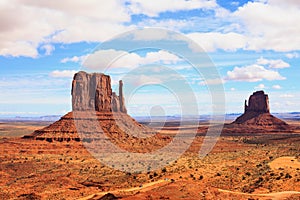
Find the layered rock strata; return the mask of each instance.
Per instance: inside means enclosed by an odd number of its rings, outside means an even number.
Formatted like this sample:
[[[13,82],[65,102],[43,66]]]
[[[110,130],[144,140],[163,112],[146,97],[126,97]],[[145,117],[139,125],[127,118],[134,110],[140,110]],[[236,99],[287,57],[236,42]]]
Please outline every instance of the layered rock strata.
[[[129,150],[133,149],[138,152],[151,151],[154,149],[162,147],[171,141],[169,137],[165,137],[158,134],[153,130],[146,126],[141,125],[127,114],[123,92],[123,82],[119,81],[119,97],[111,88],[111,80],[109,76],[101,73],[94,73],[90,74],[81,71],[75,74],[72,83],[72,111],[63,116],[61,119],[46,127],[40,130],[37,130],[30,135],[25,136],[23,137],[51,142],[57,141],[62,142],[67,141],[72,141],[102,144],[103,148],[105,148],[105,144],[113,143],[124,149]],[[140,145],[142,148],[132,148]]]

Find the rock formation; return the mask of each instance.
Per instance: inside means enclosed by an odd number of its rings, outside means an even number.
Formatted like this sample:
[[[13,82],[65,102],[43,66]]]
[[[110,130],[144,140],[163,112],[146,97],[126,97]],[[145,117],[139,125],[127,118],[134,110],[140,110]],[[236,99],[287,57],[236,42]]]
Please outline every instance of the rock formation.
[[[68,113],[52,124],[40,130],[37,130],[30,135],[24,136],[24,138],[52,142],[57,141],[61,142],[68,141],[74,141],[86,143],[99,143],[105,150],[105,145],[109,142],[106,137],[110,138],[111,142],[118,145],[122,148],[130,151],[145,152],[154,150],[159,148],[170,142],[170,138],[158,134],[153,130],[148,127],[142,125],[137,122],[127,114],[123,92],[123,84],[121,80],[119,83],[119,97],[111,88],[111,80],[109,76],[101,73],[94,73],[90,74],[81,71],[75,74],[72,83],[72,107],[73,111]],[[140,147],[138,149],[132,147]]]
[[[247,100],[245,103],[245,112],[249,112],[266,113],[270,113],[269,103],[269,99],[267,94],[264,93],[264,91],[257,91],[252,94],[249,99],[249,104],[247,107]]]
[[[125,102],[123,94],[123,83],[121,79],[119,82],[119,100],[120,112],[127,113],[127,110],[125,106]]]
[[[257,91],[250,96],[248,102],[248,106],[245,99],[244,113],[240,116],[229,126],[225,126],[225,128],[238,128],[237,132],[238,131],[250,132],[254,132],[248,129],[264,131],[268,132],[269,131],[273,132],[282,131],[290,131],[291,127],[285,122],[277,118],[270,114],[269,100],[268,95],[263,92],[265,91]]]
[[[250,96],[248,102],[248,106],[247,104],[247,100],[245,100],[244,110],[244,114],[236,119],[235,123],[239,123],[239,124],[243,123],[252,118],[264,113],[270,113],[269,103],[269,99],[267,94],[264,93],[264,91],[258,91],[256,92],[255,92]]]
[[[73,111],[89,111],[108,112],[112,111],[116,112],[120,112],[127,113],[124,100],[123,93],[123,84],[120,79],[119,86],[119,97],[114,93],[112,92],[111,85],[111,81],[109,76],[101,73],[95,73],[89,74],[82,71],[75,74],[72,84],[72,89],[71,93],[72,97],[72,107]]]

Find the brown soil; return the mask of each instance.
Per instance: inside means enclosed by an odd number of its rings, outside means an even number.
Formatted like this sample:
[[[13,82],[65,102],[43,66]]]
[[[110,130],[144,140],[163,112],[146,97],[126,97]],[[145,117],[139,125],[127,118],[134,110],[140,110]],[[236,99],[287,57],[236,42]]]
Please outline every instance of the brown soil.
[[[196,137],[189,150],[176,161],[161,169],[144,173],[126,173],[106,166],[90,155],[81,142],[51,140],[53,141],[12,138],[0,138],[0,199],[97,199],[109,192],[122,199],[267,199],[274,198],[299,199],[300,183],[300,171],[298,165],[300,154],[300,135],[293,133],[282,133],[278,132],[274,134],[262,133],[253,136],[248,134],[233,136],[221,136],[211,152],[202,159],[197,155],[205,136]],[[167,139],[177,133],[176,127],[169,127]],[[200,125],[199,130],[205,130],[205,125]],[[160,137],[165,138],[163,129]],[[126,143],[122,145],[131,145],[131,143]],[[184,130],[188,133],[188,128]]]

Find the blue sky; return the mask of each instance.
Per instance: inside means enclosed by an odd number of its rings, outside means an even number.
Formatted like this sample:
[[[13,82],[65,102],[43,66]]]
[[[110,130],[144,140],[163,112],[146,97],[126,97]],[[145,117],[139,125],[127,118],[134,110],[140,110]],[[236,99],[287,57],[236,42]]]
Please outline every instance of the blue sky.
[[[71,110],[70,95],[70,88],[73,75],[76,71],[84,69],[84,63],[99,65],[105,61],[105,55],[101,61],[94,62],[91,56],[95,48],[122,33],[140,28],[149,27],[161,28],[180,33],[194,41],[208,53],[220,76],[219,80],[205,80],[191,69],[189,64],[171,52],[155,49],[146,49],[134,52],[129,52],[112,66],[107,72],[112,76],[114,89],[116,89],[118,80],[123,79],[126,87],[126,79],[129,89],[129,82],[133,80],[141,87],[133,94],[127,98],[129,113],[135,115],[148,115],[152,113],[162,114],[158,106],[162,107],[165,114],[171,115],[180,113],[180,103],[172,91],[160,86],[173,79],[162,78],[163,72],[160,73],[144,70],[143,74],[130,79],[128,75],[133,69],[148,65],[154,69],[158,64],[161,68],[174,69],[178,75],[182,76],[192,89],[198,104],[199,114],[207,114],[211,112],[212,106],[209,86],[222,83],[225,93],[225,109],[227,113],[242,112],[244,100],[254,91],[263,89],[269,94],[271,106],[271,112],[285,112],[300,111],[300,92],[299,88],[300,60],[300,28],[298,24],[300,20],[300,4],[298,0],[257,0],[253,1],[197,0],[165,0],[157,1],[131,0],[112,0],[103,2],[94,0],[86,1],[77,0],[60,2],[56,2],[44,0],[40,1],[2,0],[0,4],[0,65],[1,69],[0,80],[0,116],[63,114]],[[175,80],[174,86],[178,87],[182,86],[181,81]],[[110,53],[120,50],[116,48],[108,49]]]

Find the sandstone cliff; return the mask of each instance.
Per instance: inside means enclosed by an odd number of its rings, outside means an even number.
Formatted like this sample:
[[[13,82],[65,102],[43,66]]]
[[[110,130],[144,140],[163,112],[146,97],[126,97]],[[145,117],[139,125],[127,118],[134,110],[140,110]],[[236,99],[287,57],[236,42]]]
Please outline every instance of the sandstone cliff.
[[[123,94],[123,84],[120,79],[119,86],[119,96],[112,92],[111,85],[111,80],[109,76],[101,73],[95,73],[89,74],[85,72],[81,71],[77,73],[73,77],[71,96],[72,94],[72,107],[73,111],[89,111],[108,112],[112,111],[116,112],[120,112],[127,113],[126,107],[125,106],[125,102]]]
[[[263,92],[265,91],[259,91],[255,92],[250,96],[248,102],[248,106],[246,100],[245,103],[244,113],[235,120],[231,125],[235,125],[234,126],[224,127],[227,128],[240,128],[240,130],[245,130],[250,128],[260,130],[261,132],[266,131],[266,132],[270,131],[274,132],[281,131],[290,131],[291,127],[285,122],[281,120],[270,114],[269,100],[268,95]]]

